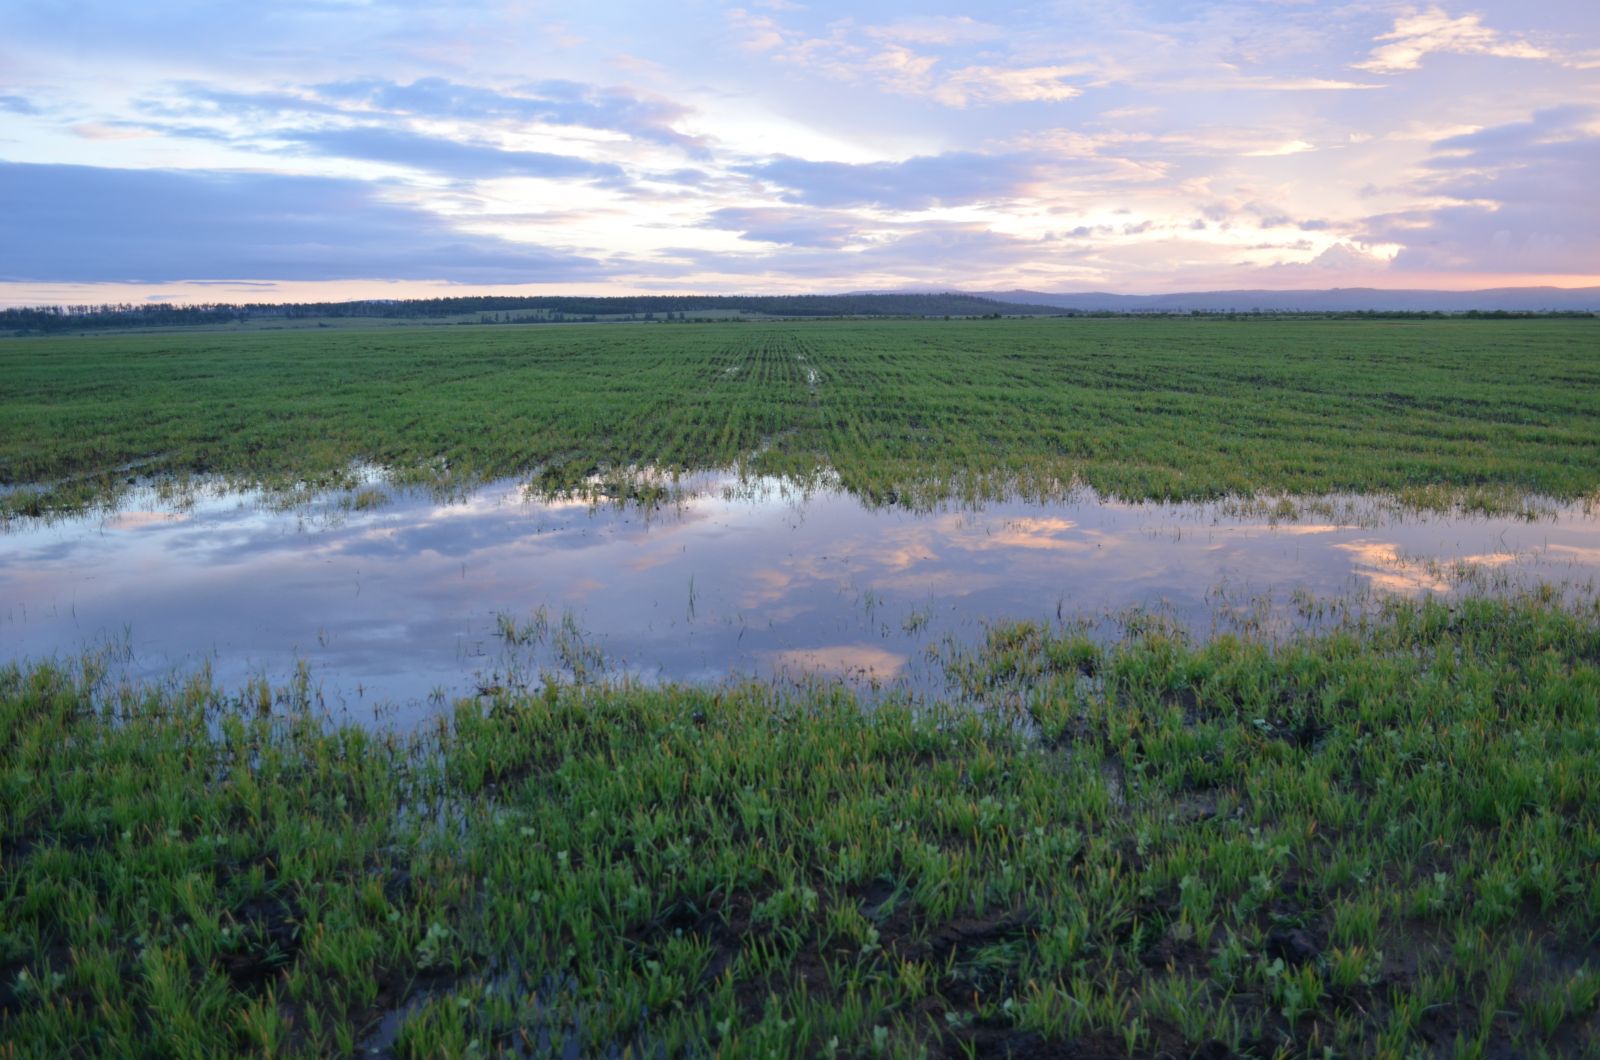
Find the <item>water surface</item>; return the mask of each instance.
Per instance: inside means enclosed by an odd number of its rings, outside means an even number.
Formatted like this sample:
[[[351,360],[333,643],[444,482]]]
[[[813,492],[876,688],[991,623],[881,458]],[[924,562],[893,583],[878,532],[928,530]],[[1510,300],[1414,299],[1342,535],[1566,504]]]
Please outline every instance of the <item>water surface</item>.
[[[385,702],[410,704],[401,715],[419,717],[450,697],[537,679],[541,670],[680,682],[821,675],[932,691],[939,686],[938,652],[980,640],[988,622],[1161,611],[1204,636],[1222,616],[1280,626],[1302,620],[1305,596],[1490,590],[1534,581],[1591,582],[1600,572],[1600,520],[1578,508],[1549,508],[1540,519],[1398,514],[1373,501],[1338,500],[1280,522],[1222,506],[1121,504],[1086,495],[1060,503],[1011,502],[922,512],[870,509],[848,493],[825,488],[801,492],[776,480],[740,480],[729,473],[689,479],[676,499],[657,508],[535,499],[518,483],[497,483],[453,502],[401,491],[371,510],[329,498],[288,511],[250,494],[214,494],[175,509],[148,490],[115,514],[12,527],[0,537],[0,657],[38,659],[113,644],[136,677],[166,676],[208,663],[225,688],[259,676],[283,684],[303,661],[327,706],[363,712]]]

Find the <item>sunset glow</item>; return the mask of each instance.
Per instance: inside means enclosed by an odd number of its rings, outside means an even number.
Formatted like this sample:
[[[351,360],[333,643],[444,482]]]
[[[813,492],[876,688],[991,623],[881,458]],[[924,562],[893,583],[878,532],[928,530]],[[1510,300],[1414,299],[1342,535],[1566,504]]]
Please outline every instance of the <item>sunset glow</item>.
[[[811,292],[899,288],[1161,291],[1232,288],[1588,286],[1599,284],[1600,18],[1589,2],[1436,4],[1245,0],[906,6],[757,1],[663,5],[294,0],[247,9],[172,0],[154,4],[79,3],[64,27],[59,5],[23,0],[0,15],[0,302],[261,301],[504,293]]]

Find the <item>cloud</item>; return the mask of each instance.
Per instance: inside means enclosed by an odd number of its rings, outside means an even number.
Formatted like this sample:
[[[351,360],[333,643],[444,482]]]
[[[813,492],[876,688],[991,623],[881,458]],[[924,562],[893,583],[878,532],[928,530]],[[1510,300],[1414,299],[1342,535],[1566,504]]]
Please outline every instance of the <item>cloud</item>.
[[[71,127],[74,134],[91,139],[135,138],[145,136],[181,137],[188,139],[198,139],[231,146],[239,145],[238,138],[211,126],[159,121],[133,121],[124,120],[99,123],[89,123]],[[124,136],[111,135],[119,130],[127,131],[128,135]]]
[[[861,163],[817,162],[783,155],[755,165],[740,167],[740,171],[785,189],[779,196],[785,202],[829,207],[874,206],[902,210],[915,210],[1001,199],[1019,195],[1037,175],[1038,164],[1031,157],[956,152],[930,156],[918,156],[899,162]]]
[[[714,211],[707,216],[705,225],[712,228],[739,232],[743,239],[791,246],[838,248],[854,240],[863,224],[852,214],[798,208],[725,208]]]
[[[954,108],[1032,102],[1061,102],[1083,95],[1083,88],[1066,80],[1091,76],[1095,67],[1080,65],[1012,65],[976,63],[953,67],[939,56],[920,53],[907,45],[948,46],[991,39],[995,28],[965,17],[938,16],[904,20],[855,32],[848,22],[834,23],[827,37],[809,36],[789,29],[771,17],[734,8],[730,13],[730,21],[740,35],[741,47],[808,72],[842,80],[873,83],[886,91],[933,101]]]
[[[901,45],[892,45],[854,63],[836,60],[832,67],[844,77],[870,77],[885,89],[901,95],[929,99],[949,107],[960,108],[1030,102],[1061,102],[1081,96],[1084,90],[1066,79],[1089,76],[1090,70],[1084,66],[1064,65],[1012,67],[989,65],[969,65],[945,71],[937,57],[919,54]]]
[[[1429,175],[1414,188],[1418,193],[1454,200],[1450,205],[1385,214],[1370,221],[1364,241],[1404,245],[1393,265],[1399,270],[1515,272],[1590,275],[1597,271],[1596,247],[1600,245],[1600,204],[1593,193],[1594,174],[1600,171],[1600,135],[1591,130],[1600,110],[1582,105],[1538,111],[1529,121],[1499,126],[1439,141],[1427,167]]]
[[[251,118],[304,115],[337,116],[366,122],[384,118],[544,124],[622,133],[631,138],[677,147],[702,158],[709,152],[704,139],[679,132],[671,125],[692,115],[690,108],[662,99],[647,97],[627,89],[551,79],[506,90],[462,83],[438,76],[403,82],[371,76],[280,90],[243,92],[196,82],[181,82],[173,86],[177,98],[141,100],[140,107],[144,112],[168,117]]]
[[[1516,161],[1523,152],[1547,144],[1561,142],[1582,134],[1585,127],[1600,114],[1600,109],[1587,105],[1575,104],[1541,109],[1528,120],[1455,134],[1435,142],[1434,149],[1441,152],[1465,152],[1453,158],[1437,158],[1430,164],[1435,168],[1458,168],[1462,165],[1479,165],[1486,159],[1500,163]]]
[[[164,282],[184,280],[269,279],[283,280],[426,279],[478,284],[521,283],[596,278],[605,270],[591,259],[458,231],[427,211],[384,200],[382,186],[355,180],[257,173],[117,169],[66,165],[0,163],[0,199],[9,205],[0,215],[0,282]]]
[[[42,113],[41,109],[30,100],[21,95],[0,95],[0,110],[26,115],[36,115]]]
[[[1371,83],[1319,78],[1243,76],[1236,75],[1223,78],[1193,79],[1175,82],[1169,87],[1181,89],[1211,91],[1314,92],[1349,91],[1366,91],[1384,89],[1387,85]]]
[[[1453,19],[1442,7],[1435,5],[1425,10],[1397,17],[1392,31],[1375,39],[1381,42],[1388,42],[1374,49],[1366,61],[1354,64],[1355,68],[1378,73],[1394,73],[1418,69],[1426,56],[1434,53],[1493,56],[1528,59],[1550,59],[1555,57],[1551,52],[1519,39],[1509,38],[1482,24],[1482,15],[1472,14]]]
[[[321,155],[399,165],[468,180],[522,176],[553,179],[623,180],[623,171],[614,164],[589,161],[578,157],[540,152],[505,150],[489,144],[451,140],[377,126],[352,127],[273,132],[270,136]]]
[[[479,180],[513,177],[599,181],[619,186],[627,179],[619,165],[568,155],[503,148],[492,143],[427,135],[406,129],[371,124],[342,126],[260,129],[249,135],[234,135],[212,126],[141,121],[80,124],[71,130],[81,137],[97,140],[135,139],[157,135],[200,139],[239,148],[272,151],[265,143],[275,141],[303,154],[380,163],[404,167],[461,180]]]
[[[1303,140],[1291,140],[1258,148],[1243,153],[1243,157],[1280,157],[1316,151],[1316,146]]]
[[[865,34],[878,39],[932,46],[979,42],[1002,39],[1008,32],[1000,26],[975,20],[967,16],[926,16],[900,19],[888,24],[866,27]]]
[[[1309,266],[1319,269],[1339,271],[1378,271],[1387,267],[1388,261],[1384,258],[1349,242],[1342,242],[1331,245],[1310,262]]]
[[[994,275],[1053,261],[1077,260],[1090,252],[1087,248],[1005,234],[978,223],[928,222],[918,224],[874,225],[844,251],[823,240],[732,253],[684,247],[670,252],[679,273],[686,275],[710,272],[749,277],[778,278],[838,286],[844,284],[886,285],[909,284],[961,285],[975,275]]]
[[[765,53],[785,47],[788,42],[782,25],[770,16],[753,14],[741,7],[728,10],[728,20],[740,33],[739,45],[745,50],[757,53]]]
[[[436,76],[405,83],[371,78],[320,85],[315,90],[324,98],[359,104],[389,113],[434,118],[481,119],[507,119],[620,132],[641,139],[681,147],[703,156],[708,149],[701,139],[680,133],[671,125],[693,114],[689,108],[667,100],[646,97],[627,89],[602,87],[566,80],[548,80],[521,86],[512,92],[464,84]]]
[[[933,98],[954,107],[1021,102],[1060,102],[1082,95],[1083,89],[1068,83],[1065,78],[1084,75],[1084,68],[1072,66],[1040,66],[1016,68],[985,66],[968,66],[953,71],[938,82],[932,93]]]
[[[1364,247],[1346,241],[1330,245],[1310,261],[1285,263],[1270,266],[1271,272],[1280,275],[1305,274],[1309,277],[1326,274],[1374,273],[1383,271],[1389,267],[1389,259]]]
[[[94,122],[87,122],[67,127],[69,131],[81,138],[94,141],[110,141],[148,138],[157,135],[157,131],[149,127],[135,123],[112,122],[108,123]]]
[[[345,109],[296,92],[274,90],[241,92],[193,81],[184,81],[169,85],[172,97],[155,96],[137,100],[137,106],[142,113],[164,117],[230,117],[256,119],[287,114],[341,115],[346,113]]]

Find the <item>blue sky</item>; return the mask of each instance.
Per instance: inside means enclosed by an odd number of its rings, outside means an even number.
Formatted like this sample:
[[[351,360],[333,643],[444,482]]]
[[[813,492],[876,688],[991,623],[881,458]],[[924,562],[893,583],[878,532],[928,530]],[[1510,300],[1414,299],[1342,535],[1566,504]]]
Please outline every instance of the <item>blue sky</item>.
[[[186,0],[9,0],[0,11],[0,295],[4,303],[379,297],[466,293],[817,291],[918,288],[1156,291],[1242,287],[1594,285],[1600,283],[1600,9],[1592,0],[1459,3],[1162,0],[978,5],[690,0],[678,4],[296,0],[241,6]]]

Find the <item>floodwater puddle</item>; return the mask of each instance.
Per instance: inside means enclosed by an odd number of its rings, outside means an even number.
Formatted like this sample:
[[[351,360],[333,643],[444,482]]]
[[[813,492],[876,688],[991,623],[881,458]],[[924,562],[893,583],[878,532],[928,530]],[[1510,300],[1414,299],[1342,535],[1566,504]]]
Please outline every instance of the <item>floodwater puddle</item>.
[[[1205,636],[1225,614],[1272,629],[1306,621],[1308,599],[1384,593],[1449,593],[1548,582],[1591,585],[1600,572],[1600,518],[1578,507],[1547,506],[1537,519],[1405,513],[1354,498],[1311,506],[1295,521],[1278,521],[1221,505],[1124,504],[1084,494],[1058,504],[1014,501],[920,512],[870,508],[840,489],[811,489],[730,474],[690,477],[659,507],[537,499],[520,483],[500,482],[450,502],[406,491],[319,500],[292,510],[250,494],[211,494],[174,507],[150,490],[115,513],[44,524],[17,523],[0,536],[0,659],[42,659],[110,645],[136,677],[162,677],[209,665],[218,684],[233,690],[254,677],[284,685],[303,662],[327,707],[363,711],[393,703],[397,719],[425,717],[444,699],[540,681],[542,674],[711,683],[731,676],[804,680],[818,676],[931,691],[942,687],[941,650],[980,642],[990,622],[1159,611]]]

